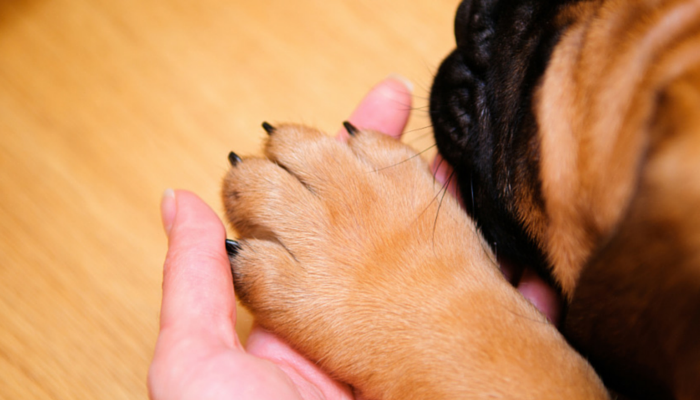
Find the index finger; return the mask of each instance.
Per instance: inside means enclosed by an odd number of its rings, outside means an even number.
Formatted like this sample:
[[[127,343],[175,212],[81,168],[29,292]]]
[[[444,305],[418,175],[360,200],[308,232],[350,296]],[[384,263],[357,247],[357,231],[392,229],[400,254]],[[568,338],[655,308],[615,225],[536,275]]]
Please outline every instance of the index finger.
[[[163,296],[161,312],[161,331],[171,330],[178,335],[196,332],[195,337],[206,336],[228,346],[240,347],[235,334],[235,298],[228,257],[224,245],[226,234],[224,226],[214,211],[193,193],[178,190],[170,201],[175,201],[169,236],[169,247],[164,267],[163,284]],[[164,211],[167,207],[165,203],[169,199],[164,199]]]

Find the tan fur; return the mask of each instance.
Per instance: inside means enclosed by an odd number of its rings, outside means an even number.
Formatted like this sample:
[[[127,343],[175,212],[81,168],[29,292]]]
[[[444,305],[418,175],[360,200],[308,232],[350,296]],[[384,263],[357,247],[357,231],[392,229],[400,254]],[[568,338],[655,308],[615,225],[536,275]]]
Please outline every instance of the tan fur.
[[[689,135],[700,126],[700,91],[700,68],[696,70],[676,79],[666,90],[660,106],[664,111],[655,122],[654,131],[661,137],[653,137],[652,141],[662,142],[656,148],[655,154],[649,165],[649,172],[645,177],[645,184],[654,188],[657,195],[653,200],[653,207],[650,211],[651,217],[661,221],[666,225],[672,226],[674,233],[671,239],[675,241],[683,258],[671,266],[682,271],[673,278],[674,289],[683,295],[687,290],[700,294],[700,271],[697,267],[700,244],[700,180],[696,177],[700,167],[700,135]],[[664,343],[666,353],[672,354],[677,363],[668,379],[677,388],[678,398],[685,399],[697,398],[700,388],[697,382],[700,375],[700,354],[697,350],[697,345],[693,347],[684,342],[685,331],[699,331],[698,322],[686,313],[686,306],[674,311],[681,313],[680,320],[672,329],[676,330],[675,335],[678,339]],[[673,137],[669,140],[659,140],[665,138]],[[688,300],[694,301],[697,297]]]
[[[700,394],[700,346],[697,339],[700,328],[700,181],[697,176],[700,163],[700,1],[613,1],[585,3],[567,12],[569,20],[576,21],[557,46],[538,93],[535,109],[540,127],[542,187],[547,225],[540,240],[553,266],[554,275],[570,302],[565,329],[569,339],[596,361],[606,366],[606,373],[631,392],[635,379],[667,397],[696,400]]]
[[[697,68],[700,61],[700,1],[642,1],[614,0],[605,2],[590,2],[567,12],[575,14],[576,24],[567,32],[555,51],[538,94],[536,109],[540,128],[542,185],[549,225],[543,238],[555,275],[566,295],[571,296],[582,267],[595,250],[606,240],[622,217],[637,187],[640,169],[654,133],[650,124],[655,114],[657,97],[670,82],[689,69]],[[697,136],[697,127],[690,127],[685,134]]]
[[[242,250],[233,262],[237,294],[262,325],[279,334],[341,380],[353,385],[370,399],[451,399],[458,398],[583,399],[606,398],[606,392],[588,364],[568,346],[553,326],[506,282],[470,219],[432,177],[425,162],[403,144],[374,132],[361,132],[346,145],[311,129],[295,126],[279,126],[264,148],[267,159],[246,159],[234,166],[226,177],[223,194],[228,218],[242,236]]]

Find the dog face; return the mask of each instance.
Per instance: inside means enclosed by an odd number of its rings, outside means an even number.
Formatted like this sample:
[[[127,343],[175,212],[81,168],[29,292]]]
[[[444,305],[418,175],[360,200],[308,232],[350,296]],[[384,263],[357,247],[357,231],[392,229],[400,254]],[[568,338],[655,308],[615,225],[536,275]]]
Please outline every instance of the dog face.
[[[472,0],[463,2],[458,9],[455,24],[457,48],[443,63],[437,74],[432,88],[430,108],[438,149],[447,162],[453,166],[465,206],[499,256],[542,268],[545,263],[544,251],[537,239],[542,236],[544,214],[539,179],[539,165],[530,161],[538,158],[539,148],[536,123],[532,107],[534,89],[543,75],[547,63],[565,25],[556,23],[556,17],[564,1],[508,0]]]
[[[542,273],[549,273],[569,303],[563,327],[568,339],[593,362],[609,384],[644,398],[699,398],[700,386],[696,382],[700,367],[697,337],[700,324],[700,215],[695,209],[700,202],[700,184],[692,171],[700,171],[700,121],[696,116],[700,103],[700,2],[689,0],[596,0],[578,1],[474,0],[461,3],[455,23],[457,48],[440,67],[431,93],[431,116],[440,153],[454,168],[465,206],[497,254],[538,267]]]

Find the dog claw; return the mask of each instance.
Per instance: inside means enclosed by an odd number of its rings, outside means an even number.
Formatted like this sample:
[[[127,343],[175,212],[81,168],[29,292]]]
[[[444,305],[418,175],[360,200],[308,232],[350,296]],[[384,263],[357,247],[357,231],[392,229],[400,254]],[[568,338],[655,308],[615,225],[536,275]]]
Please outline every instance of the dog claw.
[[[353,125],[348,121],[344,121],[343,124],[343,125],[347,131],[350,136],[355,136],[359,131],[359,129]]]
[[[235,257],[238,253],[241,247],[240,248],[240,243],[234,240],[228,239],[226,239],[225,244],[226,250],[228,255],[230,259],[235,258]]]
[[[276,128],[267,122],[263,122],[262,125],[263,129],[270,135],[275,132]]]
[[[232,151],[231,151],[228,156],[228,159],[231,165],[231,166],[235,167],[237,164],[237,163],[241,161],[241,159],[237,154]]]

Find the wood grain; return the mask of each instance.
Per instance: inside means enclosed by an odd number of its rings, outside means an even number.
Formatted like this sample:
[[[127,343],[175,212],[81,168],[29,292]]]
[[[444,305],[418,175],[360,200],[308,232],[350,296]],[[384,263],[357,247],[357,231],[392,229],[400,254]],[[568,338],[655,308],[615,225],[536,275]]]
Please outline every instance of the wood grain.
[[[0,0],[0,322],[0,399],[130,399],[147,397],[145,378],[157,334],[162,264],[166,248],[159,212],[160,194],[168,187],[192,189],[220,212],[219,189],[230,149],[240,154],[256,154],[264,134],[259,127],[262,120],[303,122],[334,132],[367,90],[389,73],[400,73],[416,83],[413,117],[405,140],[422,149],[431,145],[426,99],[434,70],[453,45],[452,20],[458,0],[407,2],[395,0],[204,1],[101,0]],[[239,312],[238,331],[246,335],[251,317]]]

